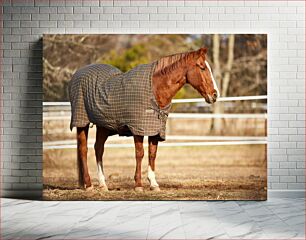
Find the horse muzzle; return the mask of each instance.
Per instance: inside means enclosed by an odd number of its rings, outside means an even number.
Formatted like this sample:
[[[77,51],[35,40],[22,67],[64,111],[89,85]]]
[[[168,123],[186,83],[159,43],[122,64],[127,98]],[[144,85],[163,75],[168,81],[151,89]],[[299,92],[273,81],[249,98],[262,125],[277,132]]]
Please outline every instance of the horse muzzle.
[[[215,103],[217,101],[217,97],[218,97],[216,93],[215,93],[211,95],[208,95],[204,97],[206,102],[210,104]]]

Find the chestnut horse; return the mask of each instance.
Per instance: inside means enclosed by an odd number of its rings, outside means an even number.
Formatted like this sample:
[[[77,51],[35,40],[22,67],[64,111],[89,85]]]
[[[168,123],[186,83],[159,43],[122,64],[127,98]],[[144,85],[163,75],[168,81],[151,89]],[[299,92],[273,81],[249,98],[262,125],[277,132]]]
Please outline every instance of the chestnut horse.
[[[170,104],[172,99],[179,90],[187,83],[197,90],[204,98],[207,103],[214,103],[219,95],[219,92],[210,67],[206,59],[207,48],[200,48],[199,50],[186,53],[182,53],[164,57],[158,60],[152,76],[152,85],[153,93],[160,108],[164,108]],[[87,189],[93,189],[88,170],[87,161],[87,142],[89,125],[82,127],[77,127],[77,141],[79,173],[79,183]],[[102,190],[108,190],[105,180],[103,168],[103,159],[104,145],[110,133],[108,129],[103,127],[97,126],[96,141],[94,146],[97,166],[98,170],[98,175],[99,185]],[[155,162],[158,144],[158,140],[153,136],[148,137],[149,148],[148,171],[147,177],[150,184],[150,190],[160,191],[160,189],[155,177]],[[143,142],[144,136],[133,136],[135,146],[136,168],[134,178],[136,191],[143,191],[141,171],[141,166],[144,155],[144,151]]]

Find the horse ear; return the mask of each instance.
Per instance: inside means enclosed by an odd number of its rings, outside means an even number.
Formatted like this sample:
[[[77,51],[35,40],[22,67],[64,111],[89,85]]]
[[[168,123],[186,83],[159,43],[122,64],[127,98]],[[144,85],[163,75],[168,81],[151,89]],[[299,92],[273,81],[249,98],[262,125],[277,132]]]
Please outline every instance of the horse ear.
[[[201,55],[205,55],[207,53],[208,49],[206,47],[202,47],[201,49],[200,47],[200,53]]]
[[[205,56],[208,50],[207,48],[203,47],[198,50],[197,51],[196,58],[204,57],[205,60]]]
[[[208,49],[203,47],[204,48],[200,48],[198,51],[198,55],[196,63],[196,65],[200,66],[202,68],[206,67],[205,66],[204,59],[205,61],[205,54],[206,54]]]

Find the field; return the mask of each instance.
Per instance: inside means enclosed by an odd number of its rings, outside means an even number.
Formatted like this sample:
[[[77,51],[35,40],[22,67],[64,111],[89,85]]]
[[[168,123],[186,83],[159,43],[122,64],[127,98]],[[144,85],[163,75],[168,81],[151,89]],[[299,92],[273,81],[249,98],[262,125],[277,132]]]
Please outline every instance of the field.
[[[135,166],[134,148],[125,148],[119,149],[107,148],[104,157],[104,167],[109,192],[100,191],[97,185],[94,151],[89,149],[88,160],[91,177],[95,186],[93,191],[85,191],[77,187],[76,149],[54,150],[44,150],[44,191],[43,196],[45,200],[226,200],[256,200],[266,200],[267,178],[266,154],[265,145],[236,145],[234,146],[212,146],[190,147],[159,147],[156,163],[156,170],[157,180],[161,188],[161,192],[153,192],[149,190],[149,185],[146,179],[147,169],[147,153],[143,161],[143,182],[145,191],[141,193],[133,191],[134,183],[133,179]]]

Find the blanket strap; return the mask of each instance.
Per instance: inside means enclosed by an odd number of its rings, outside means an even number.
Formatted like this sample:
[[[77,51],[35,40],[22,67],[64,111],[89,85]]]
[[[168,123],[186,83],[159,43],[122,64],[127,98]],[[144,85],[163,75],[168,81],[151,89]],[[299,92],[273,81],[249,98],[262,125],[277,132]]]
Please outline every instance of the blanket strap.
[[[152,109],[157,112],[158,116],[159,119],[163,121],[166,121],[168,117],[168,112],[171,106],[171,103],[163,109],[160,108],[156,102],[152,98],[151,102],[152,104],[151,109]]]

